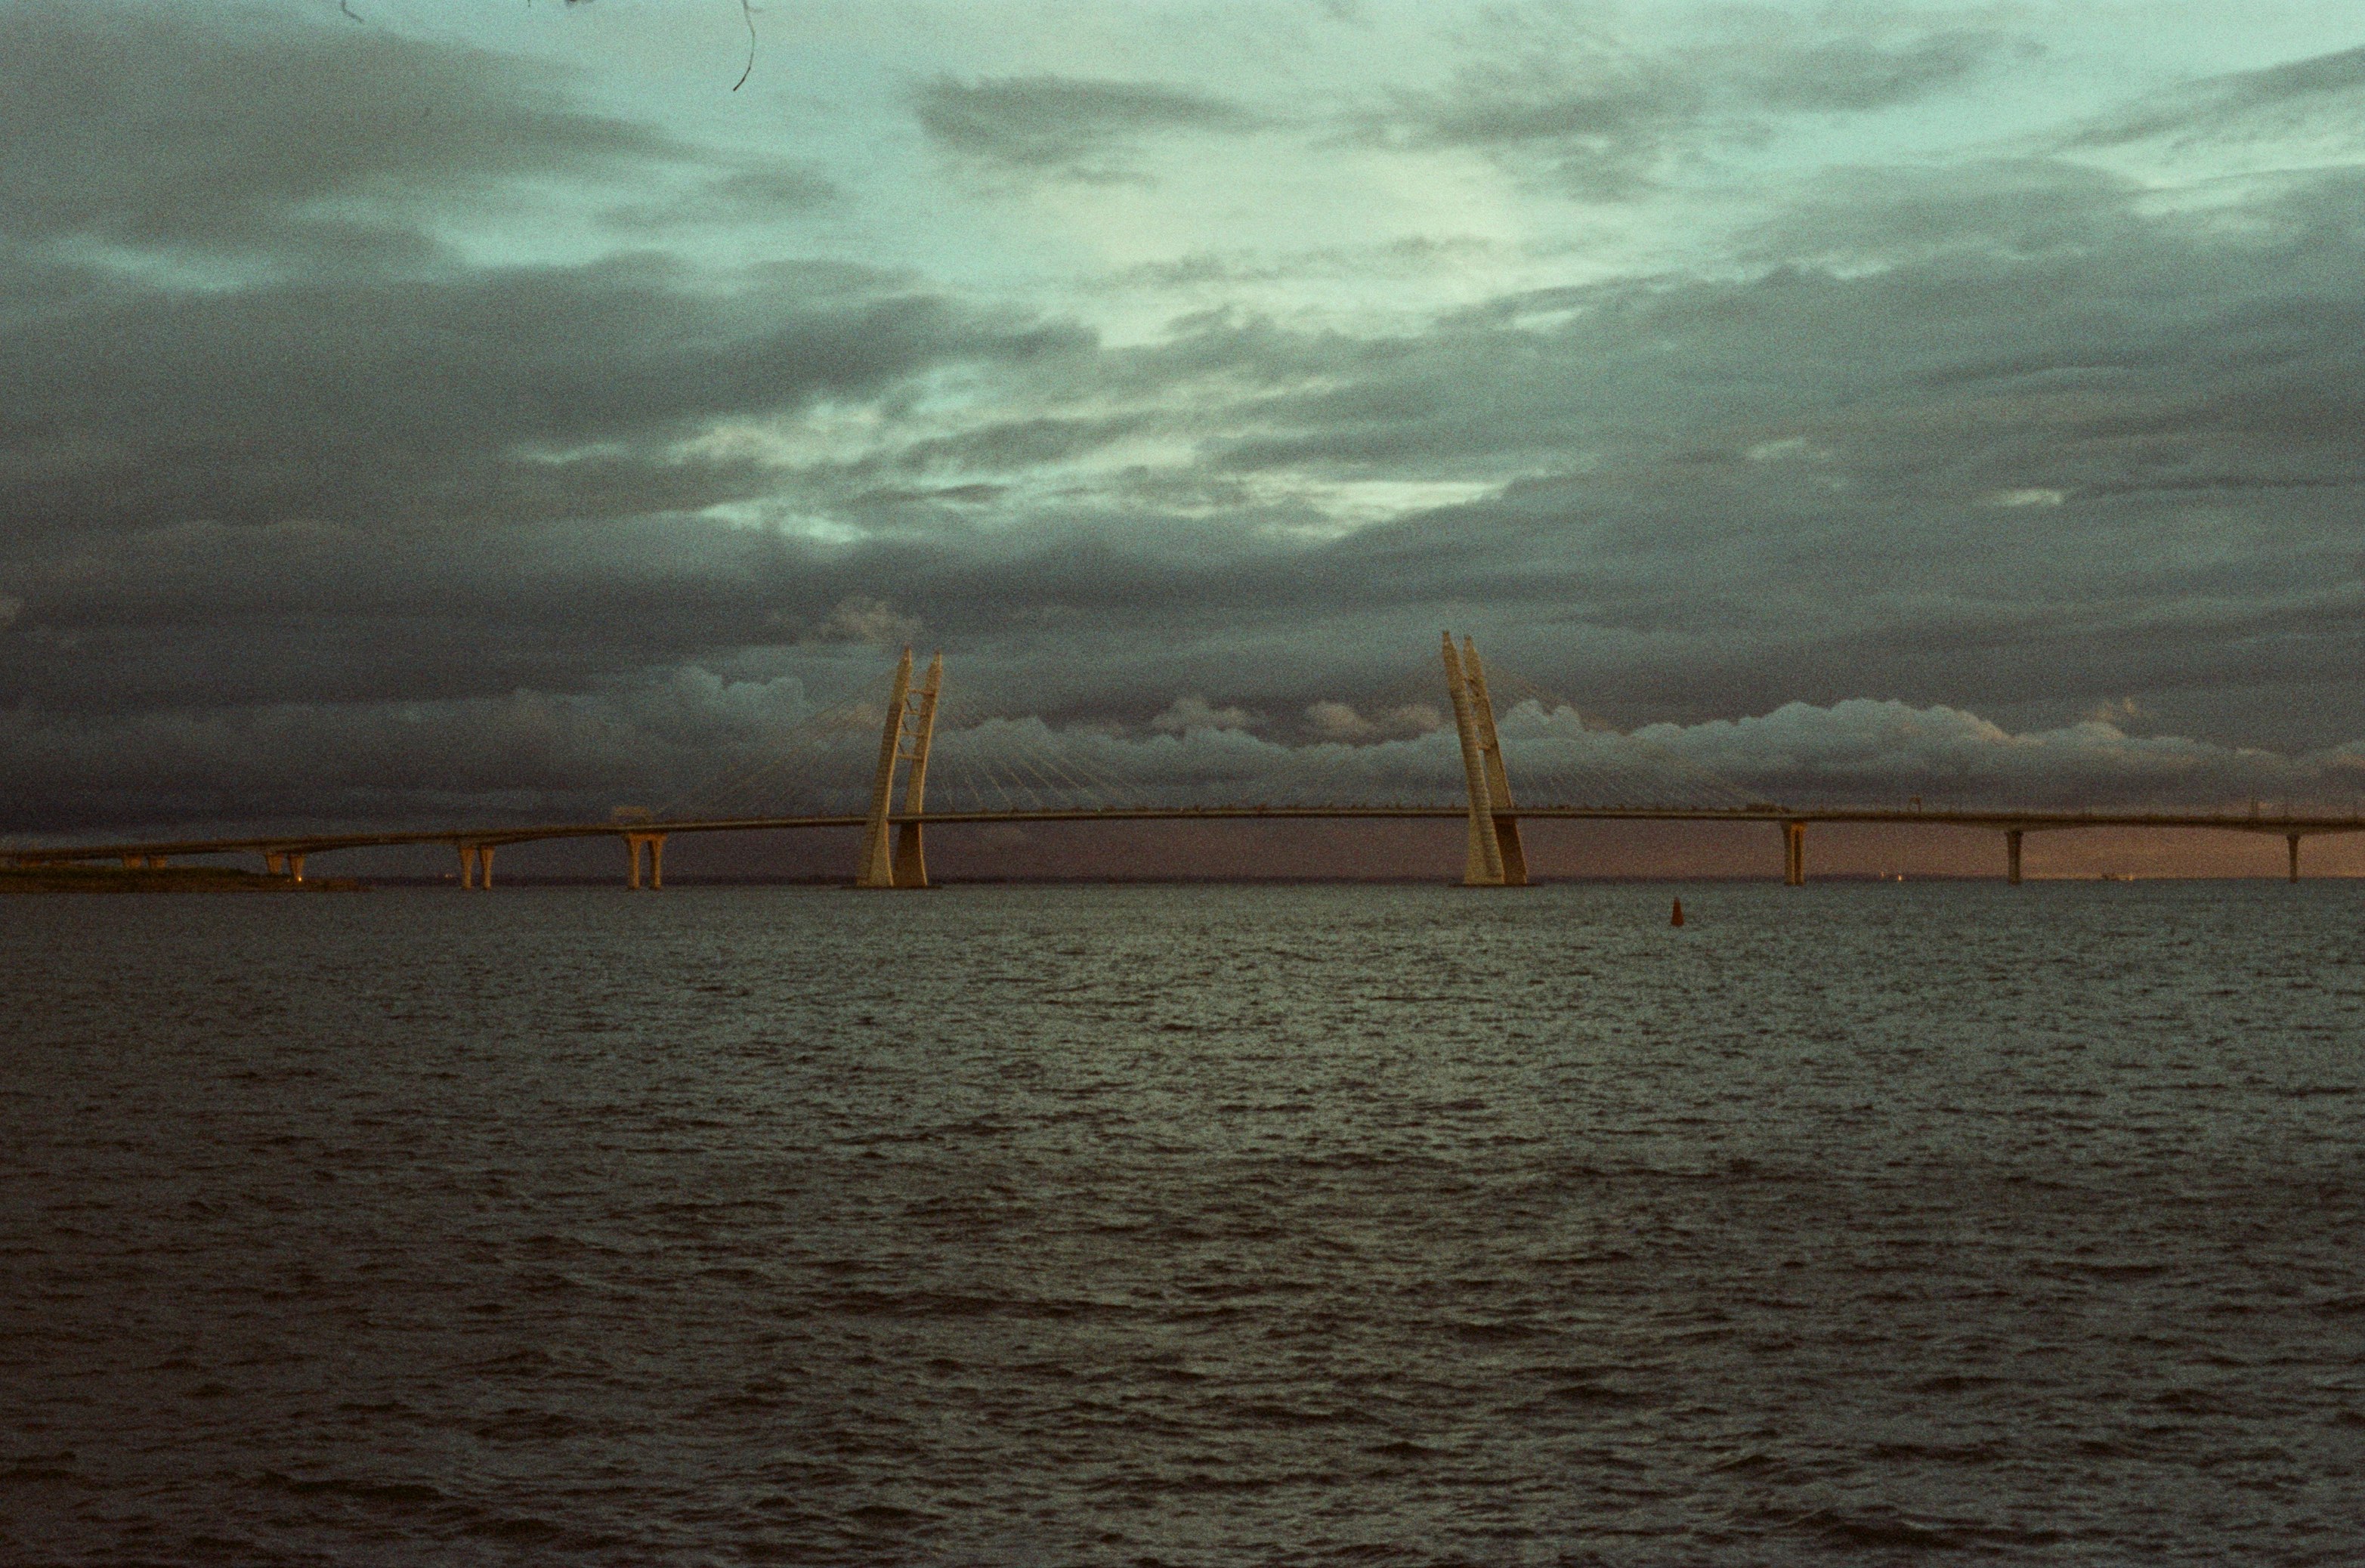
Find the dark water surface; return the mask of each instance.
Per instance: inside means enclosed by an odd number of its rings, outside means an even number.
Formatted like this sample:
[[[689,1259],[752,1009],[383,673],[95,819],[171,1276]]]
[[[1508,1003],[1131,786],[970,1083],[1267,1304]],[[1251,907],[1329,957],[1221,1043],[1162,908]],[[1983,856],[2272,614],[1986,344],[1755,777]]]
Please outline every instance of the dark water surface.
[[[24,899],[0,904],[8,992],[0,1036],[0,1561],[16,1563],[1435,1562],[2365,1562],[2365,886],[2255,884],[1694,888],[1680,932],[1654,888],[976,889],[874,895],[805,890],[392,891],[353,896]]]

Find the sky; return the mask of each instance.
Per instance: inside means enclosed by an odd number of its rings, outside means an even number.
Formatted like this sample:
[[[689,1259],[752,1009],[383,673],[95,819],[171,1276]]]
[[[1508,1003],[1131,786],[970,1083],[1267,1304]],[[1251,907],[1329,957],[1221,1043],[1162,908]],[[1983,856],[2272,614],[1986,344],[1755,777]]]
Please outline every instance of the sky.
[[[17,840],[601,816],[624,801],[684,803],[886,669],[903,643],[943,651],[965,718],[1023,721],[1146,777],[1200,778],[1344,748],[1353,767],[1449,762],[1437,635],[1466,633],[1533,703],[1506,728],[1576,734],[1576,712],[1765,799],[2359,806],[2365,769],[2365,28],[2351,5],[1399,5],[1373,0],[887,4],[716,0],[0,0],[0,831]],[[993,868],[1051,853],[1019,834]]]

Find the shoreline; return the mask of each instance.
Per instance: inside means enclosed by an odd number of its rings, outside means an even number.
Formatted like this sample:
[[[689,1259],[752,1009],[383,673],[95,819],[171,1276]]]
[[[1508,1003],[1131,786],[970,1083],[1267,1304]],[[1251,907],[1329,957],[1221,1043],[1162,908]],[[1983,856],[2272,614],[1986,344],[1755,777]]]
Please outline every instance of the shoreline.
[[[297,881],[286,877],[222,867],[168,867],[126,868],[55,865],[33,867],[0,868],[0,894],[40,895],[45,894],[206,893],[223,892],[282,893],[365,890],[365,884],[353,878],[319,878]]]

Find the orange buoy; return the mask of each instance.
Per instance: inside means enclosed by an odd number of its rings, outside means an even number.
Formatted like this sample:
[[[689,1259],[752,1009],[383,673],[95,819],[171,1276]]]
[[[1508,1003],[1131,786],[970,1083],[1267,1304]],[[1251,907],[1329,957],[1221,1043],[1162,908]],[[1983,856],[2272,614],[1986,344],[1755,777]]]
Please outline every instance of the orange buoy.
[[[1685,918],[1682,905],[1679,897],[1674,901],[1671,925],[1681,928],[1685,924]]]

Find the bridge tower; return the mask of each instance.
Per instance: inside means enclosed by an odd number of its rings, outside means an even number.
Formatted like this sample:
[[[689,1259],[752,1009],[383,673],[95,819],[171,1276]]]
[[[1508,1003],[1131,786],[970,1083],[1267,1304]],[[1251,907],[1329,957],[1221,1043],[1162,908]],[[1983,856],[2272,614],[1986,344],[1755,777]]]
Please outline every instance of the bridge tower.
[[[1489,825],[1496,839],[1506,885],[1527,886],[1529,879],[1518,817],[1509,811],[1513,802],[1483,667],[1472,639],[1465,635],[1463,644],[1464,673],[1469,688],[1476,734],[1485,760],[1489,796]]]
[[[1491,706],[1474,641],[1465,637],[1463,649],[1457,651],[1450,631],[1442,638],[1442,658],[1464,765],[1469,810],[1464,883],[1470,886],[1527,886],[1527,869]]]
[[[913,653],[908,645],[902,651],[891,688],[855,886],[864,888],[926,887],[921,825],[916,821],[901,823],[891,849],[889,834],[897,764],[909,761],[902,812],[914,815],[923,810],[927,760],[942,679],[942,652],[936,654],[917,691],[913,689]]]
[[[903,812],[916,817],[923,810],[930,745],[942,683],[942,653],[935,654],[924,678],[913,721]],[[927,887],[921,823],[914,820],[899,823],[892,864],[894,885],[901,887]]]

